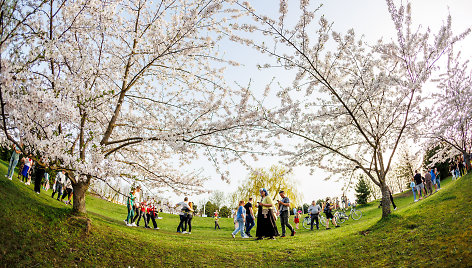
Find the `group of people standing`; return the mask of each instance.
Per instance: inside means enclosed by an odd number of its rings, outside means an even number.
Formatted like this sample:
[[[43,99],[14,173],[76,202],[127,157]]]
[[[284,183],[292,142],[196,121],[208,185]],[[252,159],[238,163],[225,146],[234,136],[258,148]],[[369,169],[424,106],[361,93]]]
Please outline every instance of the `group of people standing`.
[[[450,167],[450,171],[452,176],[452,180],[458,179],[465,175],[467,172],[467,170],[463,160],[462,157],[459,157],[456,161],[452,162]]]
[[[415,174],[412,179],[410,186],[413,192],[414,202],[416,202],[440,190],[441,189],[440,178],[440,174],[436,168],[432,168],[429,170],[427,170],[423,176],[415,169]],[[418,193],[418,198],[417,200],[416,193]],[[433,187],[434,186],[435,190],[433,193]]]
[[[128,197],[127,202],[127,206],[128,212],[127,217],[124,221],[128,227],[139,227],[140,221],[142,217],[144,224],[144,228],[151,228],[148,223],[152,220],[153,225],[153,229],[158,230],[156,220],[158,217],[158,212],[154,198],[150,200],[146,201],[142,198],[142,193],[141,188],[142,187],[138,186],[132,189]]]

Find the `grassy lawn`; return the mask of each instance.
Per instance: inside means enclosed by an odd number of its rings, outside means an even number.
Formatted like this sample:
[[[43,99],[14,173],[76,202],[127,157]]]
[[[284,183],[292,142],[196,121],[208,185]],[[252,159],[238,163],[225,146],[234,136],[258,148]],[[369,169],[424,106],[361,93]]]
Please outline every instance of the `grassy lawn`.
[[[5,162],[0,162],[0,265],[4,267],[21,266],[116,266],[120,267],[169,266],[331,266],[339,267],[380,266],[472,266],[472,218],[468,215],[472,202],[472,179],[470,175],[452,183],[450,177],[441,182],[442,190],[420,202],[414,203],[410,192],[397,195],[395,201],[399,208],[387,220],[380,220],[381,211],[377,201],[362,208],[363,216],[359,221],[348,220],[340,228],[328,230],[310,231],[301,228],[294,237],[257,241],[250,239],[232,238],[230,234],[234,227],[231,219],[220,219],[221,230],[213,230],[213,218],[194,217],[192,235],[177,234],[178,216],[161,213],[162,220],[157,220],[160,230],[125,227],[126,208],[91,196],[87,196],[88,219],[71,215],[71,208],[51,198],[51,191],[36,194],[32,189],[16,180],[10,181],[4,177],[7,167]],[[91,228],[86,227],[91,223]]]

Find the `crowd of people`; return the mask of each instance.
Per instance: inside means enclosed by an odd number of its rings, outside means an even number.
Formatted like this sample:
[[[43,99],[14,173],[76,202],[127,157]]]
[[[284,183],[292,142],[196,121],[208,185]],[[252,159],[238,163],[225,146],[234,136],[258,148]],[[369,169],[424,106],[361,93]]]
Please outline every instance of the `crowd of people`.
[[[140,227],[140,220],[143,219],[144,224],[144,228],[150,228],[149,223],[152,219],[153,229],[158,230],[160,229],[157,226],[156,220],[158,217],[158,211],[156,202],[154,198],[152,198],[149,200],[143,200],[142,195],[141,187],[137,186],[136,188],[132,189],[128,197],[127,202],[127,206],[128,212],[127,217],[124,221],[128,227]]]
[[[6,177],[12,181],[14,172],[14,171],[18,163],[20,164],[17,179],[26,185],[30,185],[32,180],[34,181],[34,191],[39,195],[41,190],[48,191],[50,188],[50,175],[42,165],[36,165],[32,158],[32,155],[26,155],[20,159],[21,149],[17,145],[13,145],[12,148],[12,155],[11,155]],[[73,195],[73,189],[71,180],[66,175],[65,171],[58,171],[56,174],[52,188],[53,192],[51,196],[53,199],[57,192],[57,200],[63,202],[67,205],[70,205]],[[21,143],[20,146],[24,146]]]
[[[273,239],[277,236],[285,237],[287,228],[290,232],[290,236],[294,236],[298,228],[302,212],[294,208],[294,227],[289,223],[290,209],[290,201],[283,190],[279,192],[280,200],[273,201],[266,189],[260,189],[261,201],[253,203],[253,199],[249,198],[248,202],[241,200],[237,209],[234,214],[235,229],[231,234],[234,239],[239,232],[242,238],[252,237],[251,230],[256,225],[255,220],[257,215],[256,240],[265,238]],[[21,150],[17,145],[12,145],[12,152],[6,176],[11,181],[16,167],[19,162],[18,180],[27,185],[31,184],[32,176],[34,180],[34,191],[39,194],[42,189],[48,191],[50,187],[49,173],[40,164],[36,167],[31,155],[24,156],[20,160]],[[158,230],[156,221],[159,213],[155,199],[144,200],[140,185],[129,193],[127,200],[128,215],[124,221],[127,226],[140,226],[140,220],[143,219],[145,228],[151,228],[148,224],[152,221],[154,229]],[[415,169],[415,175],[411,178],[410,186],[413,192],[414,203],[441,190],[441,175],[436,167],[420,173]],[[329,225],[330,220],[334,227],[339,227],[333,214],[333,210],[350,207],[351,203],[344,194],[341,198],[326,198],[321,206],[314,201],[308,208],[307,212],[310,218],[311,230],[319,228],[320,213],[324,213],[326,217],[326,229],[330,229]],[[57,194],[57,200],[70,206],[73,195],[72,182],[64,170],[56,173],[52,189],[51,199]],[[180,208],[179,216],[180,220],[177,229],[177,233],[191,234],[194,212],[193,205],[186,196],[183,202],[176,204],[174,208]],[[467,173],[462,157],[458,157],[451,165],[450,170],[453,180],[459,179]],[[218,211],[214,215],[215,230],[220,228]],[[389,188],[390,198],[393,208],[397,209],[391,192]],[[280,235],[276,223],[280,217],[281,234]],[[257,207],[257,214],[253,211]]]

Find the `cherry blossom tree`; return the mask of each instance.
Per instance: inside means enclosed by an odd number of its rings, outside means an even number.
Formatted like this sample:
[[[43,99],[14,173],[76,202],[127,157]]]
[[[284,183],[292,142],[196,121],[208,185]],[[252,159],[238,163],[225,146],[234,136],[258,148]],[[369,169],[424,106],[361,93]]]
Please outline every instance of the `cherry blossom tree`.
[[[255,125],[254,112],[247,109],[251,97],[245,88],[232,89],[225,84],[222,76],[225,65],[236,63],[223,59],[218,52],[217,42],[224,36],[232,36],[227,23],[239,16],[237,11],[229,8],[225,1],[207,0],[148,1],[144,0],[116,1],[86,0],[79,1],[51,0],[42,5],[40,15],[27,26],[34,35],[23,42],[19,56],[10,58],[20,69],[15,72],[15,79],[2,89],[2,108],[4,133],[7,137],[11,128],[19,132],[29,152],[34,154],[38,164],[58,170],[65,170],[74,188],[74,211],[85,212],[85,193],[94,180],[109,182],[121,178],[129,182],[138,181],[150,188],[160,188],[185,193],[198,193],[204,191],[202,184],[204,180],[197,172],[187,171],[184,167],[203,153],[214,163],[222,178],[226,179],[222,165],[240,158],[242,154],[253,151],[254,136],[250,129]]]
[[[263,33],[267,39],[243,39],[239,40],[276,59],[275,63],[261,65],[267,68],[275,67],[297,72],[292,84],[277,92],[281,103],[280,107],[265,107],[263,116],[266,127],[278,136],[290,137],[295,144],[292,148],[288,142],[283,145],[283,152],[290,157],[290,166],[300,164],[322,168],[335,174],[349,171],[356,167],[361,169],[382,191],[382,218],[390,215],[390,203],[386,177],[392,166],[392,160],[403,137],[414,133],[415,123],[419,120],[422,86],[429,78],[439,58],[456,42],[465,36],[468,31],[455,38],[451,32],[451,17],[434,36],[429,29],[413,28],[410,5],[397,7],[391,0],[385,1],[397,32],[397,39],[390,42],[380,41],[374,45],[369,45],[357,38],[352,29],[343,35],[332,30],[332,25],[322,16],[318,15],[319,9],[311,10],[310,1],[300,1],[298,22],[292,23],[288,17],[289,2],[281,0],[277,19],[257,13],[248,3],[240,3],[241,8],[252,15],[254,22],[233,27],[252,33]],[[315,26],[315,17],[319,18]]]
[[[472,169],[470,162],[470,155],[472,151],[472,110],[469,104],[472,100],[472,71],[468,66],[469,61],[461,59],[460,53],[456,54],[450,52],[448,59],[447,70],[437,81],[440,92],[434,95],[436,101],[432,111],[428,113],[429,132],[433,143],[438,141],[443,144],[434,157],[434,162],[440,162],[446,158],[453,159],[457,154],[461,154],[468,170]]]

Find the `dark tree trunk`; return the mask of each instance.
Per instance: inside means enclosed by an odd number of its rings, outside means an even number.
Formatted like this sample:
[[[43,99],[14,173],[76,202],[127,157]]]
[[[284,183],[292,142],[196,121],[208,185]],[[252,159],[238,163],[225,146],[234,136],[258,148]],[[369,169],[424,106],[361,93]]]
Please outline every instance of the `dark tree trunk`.
[[[390,205],[391,204],[390,199],[390,194],[388,188],[386,184],[384,184],[381,186],[382,198],[382,218],[386,218],[387,217],[391,214]]]
[[[73,211],[77,213],[81,213],[85,214],[86,212],[85,196],[90,184],[90,183],[89,179],[85,182],[81,181],[73,184]]]
[[[463,157],[465,164],[466,168],[468,171],[472,170],[471,164],[470,161],[470,154],[466,152],[464,154],[463,152]]]

